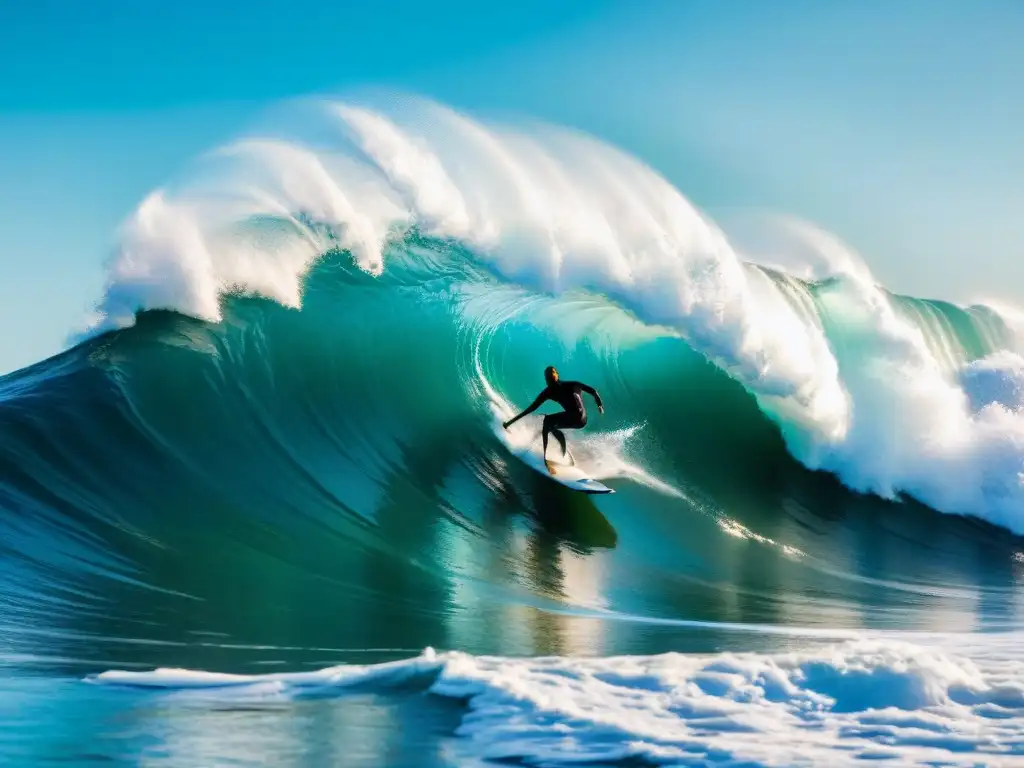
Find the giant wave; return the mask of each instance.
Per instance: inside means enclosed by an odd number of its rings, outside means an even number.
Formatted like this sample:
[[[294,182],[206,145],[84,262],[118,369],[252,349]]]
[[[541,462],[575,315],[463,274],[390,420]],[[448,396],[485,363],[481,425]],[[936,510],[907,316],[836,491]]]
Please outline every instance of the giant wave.
[[[759,217],[718,225],[651,169],[590,137],[542,126],[519,127],[478,121],[439,105],[414,99],[390,99],[380,108],[325,100],[296,107],[298,116],[212,152],[182,182],[151,194],[127,223],[90,334],[130,324],[139,310],[169,309],[214,323],[221,319],[225,291],[264,296],[287,307],[301,307],[304,278],[326,251],[344,251],[363,272],[430,289],[440,280],[471,295],[483,282],[494,287],[483,301],[467,302],[467,311],[532,321],[528,313],[554,299],[589,302],[613,324],[640,323],[635,333],[676,336],[739,383],[781,431],[790,452],[807,467],[832,472],[849,488],[890,498],[907,495],[943,512],[973,515],[1022,533],[1022,435],[1019,336],[996,310],[896,297],[875,284],[863,263],[836,239],[807,224],[782,217]],[[559,321],[570,346],[579,323],[567,309]]]

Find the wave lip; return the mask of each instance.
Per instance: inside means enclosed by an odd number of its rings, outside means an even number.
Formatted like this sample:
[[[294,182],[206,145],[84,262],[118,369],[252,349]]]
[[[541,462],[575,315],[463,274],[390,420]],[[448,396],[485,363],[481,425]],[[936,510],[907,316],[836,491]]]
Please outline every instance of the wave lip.
[[[457,729],[458,747],[469,757],[550,765],[574,765],[582,762],[723,765],[862,765],[865,759],[898,761],[902,765],[1010,765],[1024,757],[1024,685],[1020,660],[981,655],[973,659],[915,643],[864,639],[797,652],[774,654],[665,655],[645,657],[510,659],[428,651],[418,658],[369,666],[340,666],[306,674],[226,675],[180,670],[104,673],[88,679],[92,684],[164,689],[218,698],[274,700],[339,694],[355,686],[380,690],[421,678],[431,693],[468,702],[470,709]]]

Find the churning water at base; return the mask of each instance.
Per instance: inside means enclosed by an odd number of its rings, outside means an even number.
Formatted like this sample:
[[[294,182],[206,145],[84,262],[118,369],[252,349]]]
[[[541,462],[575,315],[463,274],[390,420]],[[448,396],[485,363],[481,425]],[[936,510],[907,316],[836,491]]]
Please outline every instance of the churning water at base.
[[[1011,765],[1024,759],[1024,658],[1021,654],[1024,509],[1024,368],[1014,316],[986,307],[965,308],[887,293],[847,249],[808,225],[776,218],[714,224],[648,168],[583,136],[483,124],[418,101],[388,111],[332,103],[303,106],[303,137],[281,127],[213,153],[177,185],[150,195],[126,226],[97,315],[69,351],[0,380],[0,662],[8,672],[0,698],[0,755],[12,763],[477,765],[494,759],[528,764],[843,765],[874,759],[900,765]],[[494,437],[493,396],[525,407],[550,364],[599,388],[608,411],[570,438],[577,458],[617,492],[600,498],[574,494],[525,467]]]

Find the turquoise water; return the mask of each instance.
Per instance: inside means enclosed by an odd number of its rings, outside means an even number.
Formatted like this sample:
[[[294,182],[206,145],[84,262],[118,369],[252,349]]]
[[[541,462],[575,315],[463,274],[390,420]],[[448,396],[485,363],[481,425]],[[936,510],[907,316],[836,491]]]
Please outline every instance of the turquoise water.
[[[379,252],[367,251],[336,191],[308,169],[314,157],[335,181],[356,173],[321,150],[260,166],[279,204],[210,219],[193,191],[148,199],[114,266],[97,327],[61,355],[0,379],[0,633],[4,668],[1,750],[11,763],[466,765],[497,757],[553,766],[586,756],[593,763],[771,764],[757,729],[785,726],[777,711],[745,722],[750,702],[821,715],[822,740],[778,744],[780,764],[865,757],[880,748],[900,764],[929,760],[1022,759],[1023,669],[1014,649],[1021,626],[1022,542],[1017,337],[1010,321],[994,310],[893,295],[847,268],[827,277],[800,277],[727,251],[710,228],[658,256],[637,217],[654,190],[623,171],[620,192],[633,182],[633,219],[591,215],[579,189],[571,225],[619,232],[594,241],[567,236],[568,212],[543,206],[559,258],[535,250],[534,209],[501,220],[513,248],[455,235],[450,211],[364,146],[398,190],[387,205],[410,204],[417,226],[397,227],[391,208]],[[599,388],[608,411],[570,439],[578,458],[617,493],[599,498],[574,494],[518,463],[495,434],[494,393],[521,408],[536,395],[546,364]],[[434,192],[460,187],[421,161]],[[875,721],[892,707],[921,717],[912,724]],[[308,170],[304,191],[274,175]],[[942,738],[918,734],[928,718]],[[559,200],[575,177],[563,168]],[[663,200],[657,215],[684,215]]]

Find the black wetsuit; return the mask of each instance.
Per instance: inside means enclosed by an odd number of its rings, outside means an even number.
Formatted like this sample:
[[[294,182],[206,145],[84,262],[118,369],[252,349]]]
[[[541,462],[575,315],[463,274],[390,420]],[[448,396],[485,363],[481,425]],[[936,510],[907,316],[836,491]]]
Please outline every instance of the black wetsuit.
[[[581,392],[585,392],[593,396],[598,407],[602,407],[602,400],[595,389],[580,382],[559,380],[547,386],[534,401],[517,419],[534,411],[547,400],[551,400],[562,406],[564,412],[545,415],[543,421],[542,436],[544,455],[546,456],[548,433],[553,434],[558,441],[564,455],[566,451],[565,437],[560,430],[583,428],[587,423],[587,415],[583,402]]]

